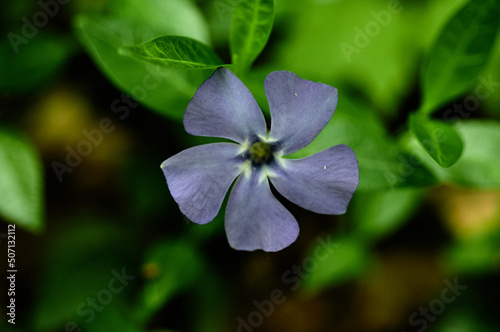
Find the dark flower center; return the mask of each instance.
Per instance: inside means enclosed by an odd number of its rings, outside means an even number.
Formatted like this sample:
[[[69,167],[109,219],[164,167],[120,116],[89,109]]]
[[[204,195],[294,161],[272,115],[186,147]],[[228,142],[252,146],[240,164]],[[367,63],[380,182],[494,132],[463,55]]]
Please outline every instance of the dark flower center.
[[[262,142],[255,142],[249,149],[249,155],[251,160],[254,165],[260,165],[267,162],[271,159],[272,155],[272,149],[270,145],[266,143]]]

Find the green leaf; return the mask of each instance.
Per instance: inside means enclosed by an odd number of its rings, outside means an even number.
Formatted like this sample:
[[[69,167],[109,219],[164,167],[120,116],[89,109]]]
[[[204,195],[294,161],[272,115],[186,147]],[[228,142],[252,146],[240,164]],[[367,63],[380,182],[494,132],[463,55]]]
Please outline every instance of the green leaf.
[[[320,244],[309,252],[309,256],[312,260],[317,262],[316,268],[311,269],[308,278],[304,280],[305,289],[309,292],[317,292],[326,287],[334,286],[352,279],[360,275],[365,269],[370,261],[370,256],[369,251],[364,244],[354,238],[340,238],[330,243]]]
[[[496,189],[500,188],[500,150],[500,123],[495,121],[463,121],[455,125],[455,129],[462,138],[464,143],[464,147],[462,155],[458,162],[448,168],[441,168],[429,157],[427,153],[421,152],[423,147],[412,137],[406,137],[406,142],[403,143],[414,159],[417,158],[437,175],[441,182],[457,184],[464,186],[488,189]]]
[[[470,89],[476,78],[487,63],[494,45],[497,33],[500,26],[500,2],[496,0],[483,0],[481,1],[470,1],[445,25],[429,53],[426,66],[423,72],[423,80],[424,101],[421,111],[425,113],[430,113],[434,111],[440,106]]]
[[[248,69],[262,51],[268,40],[271,32],[274,18],[274,0],[240,0],[233,10],[232,25],[231,25],[229,41],[232,63],[236,65],[241,71]]]
[[[114,17],[125,20],[130,23],[128,27],[124,32],[133,35],[139,40],[134,43],[146,41],[161,35],[173,35],[189,37],[210,45],[210,30],[205,22],[204,15],[194,1],[188,0],[149,0],[145,2],[141,0],[110,0],[110,10]]]
[[[183,69],[165,69],[157,65],[153,65],[144,61],[118,54],[118,49],[123,46],[144,42],[143,37],[147,36],[150,40],[152,35],[160,35],[156,30],[148,33],[137,36],[138,27],[123,19],[113,18],[78,16],[74,22],[77,36],[101,70],[115,85],[138,101],[167,117],[181,119],[186,106],[196,89],[206,78],[209,74],[202,71],[187,71]],[[161,35],[171,32],[165,28]],[[173,14],[168,13],[165,19]],[[118,95],[117,99],[123,98]]]
[[[137,45],[123,47],[119,49],[120,54],[127,55],[155,64],[168,68],[199,69],[212,69],[222,66],[222,61],[213,50],[210,46],[202,43],[191,38],[178,36],[162,36]]]
[[[422,191],[413,189],[398,189],[393,191],[366,193],[357,193],[353,198],[350,209],[355,233],[368,240],[376,240],[393,232],[405,222],[407,221],[415,209],[419,206],[422,196]]]
[[[8,221],[16,224],[31,231],[37,232],[42,230],[44,226],[44,215],[42,166],[40,158],[33,144],[21,134],[15,131],[4,128],[0,128],[0,187],[2,194],[2,198],[0,201],[0,215]]]
[[[410,124],[410,128],[412,132],[417,138],[429,155],[442,167],[450,167],[458,161],[462,153],[463,147],[462,139],[451,125],[443,122],[431,120],[423,116],[416,114],[410,116],[409,120]]]
[[[323,150],[338,144],[345,144],[353,149],[358,160],[360,179],[358,191],[368,191],[391,190],[398,187],[414,187],[427,186],[436,183],[434,175],[429,172],[426,167],[419,164],[415,164],[406,152],[402,150],[394,140],[387,135],[380,120],[374,111],[344,94],[339,99],[337,109],[331,120],[311,144],[289,157],[294,158],[301,158]]]

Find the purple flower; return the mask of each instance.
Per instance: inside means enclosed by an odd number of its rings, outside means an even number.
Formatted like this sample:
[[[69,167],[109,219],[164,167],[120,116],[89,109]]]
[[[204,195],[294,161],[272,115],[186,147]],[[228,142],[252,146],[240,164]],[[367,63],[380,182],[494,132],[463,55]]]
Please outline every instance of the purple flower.
[[[332,117],[338,101],[338,91],[331,86],[302,79],[293,73],[284,71],[272,72],[266,78],[264,85],[269,104],[272,121],[269,135],[263,114],[251,93],[241,81],[228,69],[220,68],[201,85],[188,105],[183,120],[186,131],[192,135],[226,138],[237,143],[212,143],[187,149],[166,160],[161,166],[165,175],[170,192],[184,215],[195,223],[206,224],[214,219],[231,184],[236,181],[230,194],[225,215],[225,227],[229,243],[234,249],[249,250],[279,251],[296,241],[299,231],[298,223],[288,210],[275,198],[270,189],[269,180],[279,193],[292,202],[304,208],[320,214],[343,214],[359,182],[359,175],[357,159],[352,149],[345,145],[337,145],[302,159],[287,159],[283,157],[299,150],[309,144],[319,133]]]

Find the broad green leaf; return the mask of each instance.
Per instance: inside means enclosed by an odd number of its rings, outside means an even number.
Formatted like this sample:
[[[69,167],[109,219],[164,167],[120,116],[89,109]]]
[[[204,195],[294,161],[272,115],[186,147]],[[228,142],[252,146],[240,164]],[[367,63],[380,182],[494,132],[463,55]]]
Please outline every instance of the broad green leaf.
[[[317,292],[327,287],[333,286],[352,279],[360,275],[367,267],[371,260],[370,254],[368,248],[361,242],[354,238],[348,238],[346,237],[337,239],[331,243],[325,243],[317,244],[309,253],[309,257],[304,259],[304,270],[309,273],[308,277],[304,280],[305,289],[309,292]],[[306,266],[305,262],[309,260],[316,263]],[[306,268],[309,267],[310,271]]]
[[[135,43],[146,41],[161,35],[167,35],[186,36],[210,45],[210,38],[209,34],[210,30],[205,22],[204,15],[193,0],[149,0],[145,2],[141,0],[110,0],[110,10],[113,14],[113,17],[119,18],[130,22],[130,26],[126,31],[135,35],[138,40]]]
[[[361,237],[370,241],[376,240],[393,232],[405,222],[407,221],[415,209],[419,206],[422,196],[422,191],[413,189],[398,189],[393,191],[366,193],[357,193],[353,198],[350,208],[355,233],[360,235]]]
[[[243,71],[249,68],[264,48],[269,38],[272,28],[274,17],[274,0],[240,0],[233,10],[232,25],[231,25],[229,41],[232,62],[238,68]]]
[[[15,131],[5,128],[0,128],[0,189],[2,193],[2,198],[0,201],[0,215],[6,220],[14,223],[23,228],[36,232],[41,231],[44,227],[44,209],[43,188],[42,167],[40,158],[33,144],[21,134]]]
[[[389,190],[399,187],[417,187],[431,185],[437,182],[435,178],[422,164],[415,164],[408,154],[401,149],[392,138],[388,137],[380,121],[374,112],[361,103],[357,103],[344,94],[339,99],[339,104],[332,119],[314,141],[303,149],[292,155],[291,158],[301,158],[339,144],[346,144],[353,149],[357,157],[360,173],[360,179],[358,191]]]
[[[464,147],[461,158],[455,164],[448,168],[442,168],[435,164],[433,161],[413,137],[406,137],[403,143],[406,147],[407,152],[411,155],[413,159],[418,159],[430,169],[442,182],[487,189],[500,188],[500,150],[500,123],[495,121],[474,121],[463,121],[455,125],[455,129],[461,137],[464,143]]]
[[[479,1],[470,1],[449,20],[434,43],[429,53],[426,66],[423,72],[423,80],[424,101],[421,111],[427,113],[433,112],[441,105],[467,91],[474,83],[476,78],[487,63],[494,45],[498,30],[500,26],[500,2],[496,0],[483,0]]]
[[[167,117],[181,119],[186,106],[196,89],[209,74],[202,71],[187,71],[183,69],[165,69],[140,60],[118,54],[119,47],[145,42],[145,37],[150,39],[155,35],[167,34],[171,31],[166,28],[161,32],[155,30],[144,34],[143,30],[124,19],[80,16],[75,19],[75,26],[77,36],[98,66],[111,81],[121,89],[138,101]],[[165,19],[174,14],[167,12]],[[116,98],[121,99],[121,95]]]
[[[442,167],[449,167],[458,161],[462,153],[463,147],[462,140],[453,127],[449,124],[439,121],[431,120],[426,117],[416,114],[409,117],[410,127],[411,131],[417,138],[429,155]]]
[[[162,36],[137,45],[122,47],[119,51],[122,55],[127,55],[167,68],[200,69],[212,69],[222,66],[222,61],[213,50],[210,46],[202,43],[191,38],[178,36]]]

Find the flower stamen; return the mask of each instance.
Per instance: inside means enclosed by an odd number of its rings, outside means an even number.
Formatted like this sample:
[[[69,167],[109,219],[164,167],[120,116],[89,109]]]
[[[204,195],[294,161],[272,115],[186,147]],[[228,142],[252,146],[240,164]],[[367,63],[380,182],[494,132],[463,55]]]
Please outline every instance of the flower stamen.
[[[264,142],[257,142],[252,145],[249,150],[249,155],[251,160],[254,165],[260,165],[267,162],[271,159],[273,152],[272,154],[272,149],[270,145]]]

